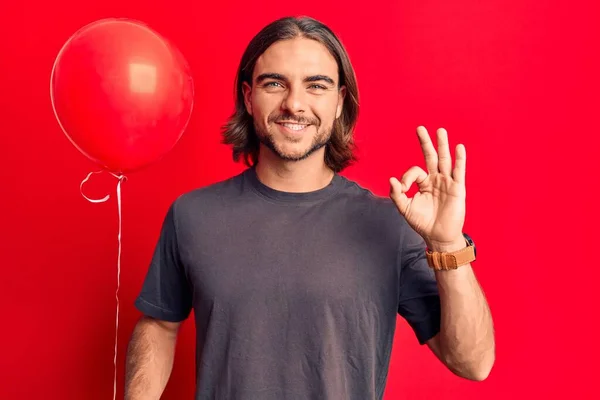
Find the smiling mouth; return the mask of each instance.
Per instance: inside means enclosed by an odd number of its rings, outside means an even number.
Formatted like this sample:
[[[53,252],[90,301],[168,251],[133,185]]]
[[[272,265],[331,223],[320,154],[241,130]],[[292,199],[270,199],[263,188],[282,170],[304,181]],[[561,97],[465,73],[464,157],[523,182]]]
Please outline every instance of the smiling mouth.
[[[278,125],[282,126],[292,131],[297,132],[301,131],[308,127],[310,125],[306,124],[284,123],[278,123]]]

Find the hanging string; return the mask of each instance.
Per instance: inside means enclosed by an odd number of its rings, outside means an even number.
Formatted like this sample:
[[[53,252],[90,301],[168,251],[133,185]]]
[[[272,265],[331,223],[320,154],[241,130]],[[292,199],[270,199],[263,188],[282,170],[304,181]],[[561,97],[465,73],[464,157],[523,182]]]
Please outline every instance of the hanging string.
[[[119,174],[115,174],[108,171],[94,171],[89,173],[85,179],[80,183],[80,192],[85,199],[92,203],[100,203],[105,202],[110,199],[110,195],[107,195],[101,199],[92,199],[86,196],[83,192],[83,186],[90,178],[92,174],[108,172],[116,178],[118,179],[116,190],[117,196],[118,220],[118,244],[117,267],[117,282],[115,295],[116,301],[115,333],[114,346],[114,356],[113,361],[114,367],[113,390],[113,400],[116,400],[117,384],[117,351],[118,339],[119,317],[119,294],[120,282],[121,264],[122,242],[122,209],[121,184],[127,180],[126,176]]]

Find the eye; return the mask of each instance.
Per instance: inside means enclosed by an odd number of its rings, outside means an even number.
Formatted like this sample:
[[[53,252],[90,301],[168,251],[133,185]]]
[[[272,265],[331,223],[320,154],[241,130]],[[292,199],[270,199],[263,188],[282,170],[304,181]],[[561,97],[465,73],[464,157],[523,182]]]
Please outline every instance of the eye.
[[[325,90],[326,88],[325,86],[318,84],[314,84],[309,86],[310,89],[316,89]]]
[[[268,82],[263,85],[266,87],[279,87],[277,86],[281,87],[281,85],[280,83],[275,81],[270,81],[272,82]]]

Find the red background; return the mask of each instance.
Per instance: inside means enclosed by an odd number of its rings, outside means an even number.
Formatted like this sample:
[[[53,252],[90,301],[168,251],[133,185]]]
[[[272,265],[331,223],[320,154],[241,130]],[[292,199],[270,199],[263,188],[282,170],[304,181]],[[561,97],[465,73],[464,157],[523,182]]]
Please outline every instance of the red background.
[[[109,0],[104,3],[61,0],[51,2],[3,1],[0,10],[0,94],[1,262],[0,399],[107,399],[112,397],[117,238],[117,210],[112,177],[97,177],[85,187],[88,195],[102,197],[109,190],[114,194],[108,203],[90,204],[79,193],[79,183],[94,167],[67,141],[54,118],[49,97],[49,80],[53,60],[67,38],[83,25],[104,17],[129,17],[144,21],[177,44],[192,66],[196,87],[196,104],[189,128],[176,148],[160,162],[129,177],[123,188],[123,244],[118,374],[122,388],[125,347],[138,314],[132,304],[140,288],[167,206],[182,192],[229,177],[243,167],[232,162],[229,149],[220,144],[219,128],[232,110],[232,86],[237,63],[250,38],[265,24],[286,14],[308,14],[330,25],[346,44],[356,69],[363,104],[357,135],[362,161],[344,174],[380,194],[387,194],[389,175],[400,175],[413,164],[424,165],[414,128],[423,123],[432,133],[441,125],[448,130],[452,144],[465,143],[468,153],[466,230],[477,241],[479,258],[474,267],[492,307],[497,333],[497,362],[488,380],[479,384],[459,379],[446,370],[425,347],[419,347],[404,321],[399,320],[386,399],[418,399],[591,398],[597,387],[598,350],[596,320],[598,214],[594,209],[598,172],[598,70],[598,6],[592,1],[387,1],[343,2],[305,1],[295,6],[273,1],[226,1],[210,6],[204,1],[147,1]],[[178,345],[175,366],[164,399],[191,398],[194,386],[194,326],[190,320],[184,326]]]

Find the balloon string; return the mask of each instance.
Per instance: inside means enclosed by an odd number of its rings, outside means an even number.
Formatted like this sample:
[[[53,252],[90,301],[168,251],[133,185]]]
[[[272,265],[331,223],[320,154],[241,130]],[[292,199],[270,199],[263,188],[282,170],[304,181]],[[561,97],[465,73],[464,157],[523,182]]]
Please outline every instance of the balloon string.
[[[114,367],[113,390],[113,400],[116,400],[117,384],[117,352],[118,338],[119,316],[119,296],[121,265],[122,239],[122,207],[121,184],[128,179],[123,175],[119,175],[109,172],[112,175],[118,179],[116,190],[117,194],[118,216],[118,244],[117,267],[117,285],[115,294],[116,302],[115,332],[114,347],[114,356],[113,361]],[[101,199],[92,199],[86,196],[83,192],[83,184],[90,179],[92,174],[104,172],[105,171],[97,171],[93,172],[90,172],[80,185],[80,192],[85,199],[93,203],[99,203],[106,202],[111,196],[107,195]]]
[[[83,186],[90,178],[92,174],[96,174],[104,172],[102,171],[91,171],[81,183],[80,186],[80,192],[85,199],[92,203],[101,203],[107,201],[110,197],[110,195],[106,195],[104,198],[100,199],[92,199],[86,196],[83,192]]]
[[[116,302],[116,311],[115,332],[114,355],[114,369],[113,392],[113,400],[116,400],[117,382],[117,347],[118,337],[119,315],[119,296],[118,296],[120,284],[121,263],[122,233],[122,213],[121,190],[121,184],[126,177],[121,176],[118,181],[117,188],[118,217],[118,246],[117,269],[117,285],[115,294]]]

